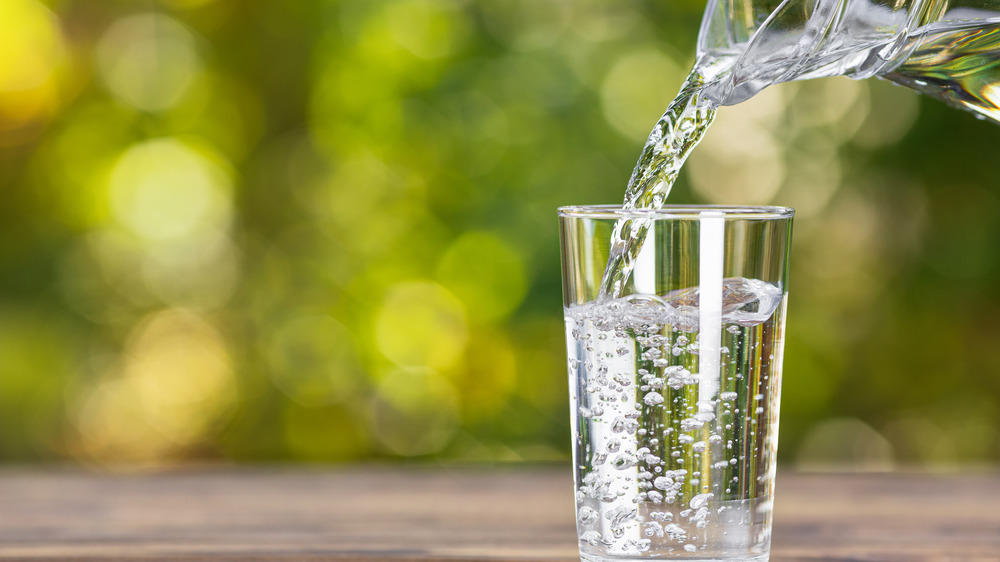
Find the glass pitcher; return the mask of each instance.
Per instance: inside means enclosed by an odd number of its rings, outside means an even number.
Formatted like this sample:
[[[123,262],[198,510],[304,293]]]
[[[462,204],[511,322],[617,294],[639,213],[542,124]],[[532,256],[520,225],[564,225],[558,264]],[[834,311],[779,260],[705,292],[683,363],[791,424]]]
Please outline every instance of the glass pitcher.
[[[1000,123],[1000,0],[757,0],[709,0],[701,27],[698,46],[701,67],[712,70],[707,76],[706,98],[720,105],[731,105],[747,99],[769,85],[785,81],[841,75],[859,79],[874,76],[883,77]]]

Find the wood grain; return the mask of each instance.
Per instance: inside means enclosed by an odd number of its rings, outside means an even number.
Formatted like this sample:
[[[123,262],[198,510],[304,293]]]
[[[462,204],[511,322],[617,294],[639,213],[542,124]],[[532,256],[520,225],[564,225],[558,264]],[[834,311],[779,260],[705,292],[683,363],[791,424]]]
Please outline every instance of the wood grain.
[[[445,561],[466,560],[569,561],[577,559],[569,469],[442,469],[397,467],[383,468],[183,471],[141,476],[103,475],[74,472],[7,470],[0,472],[0,560],[280,560]],[[772,561],[1000,561],[1000,474],[931,475],[907,474],[849,475],[817,475],[782,473],[778,477]]]

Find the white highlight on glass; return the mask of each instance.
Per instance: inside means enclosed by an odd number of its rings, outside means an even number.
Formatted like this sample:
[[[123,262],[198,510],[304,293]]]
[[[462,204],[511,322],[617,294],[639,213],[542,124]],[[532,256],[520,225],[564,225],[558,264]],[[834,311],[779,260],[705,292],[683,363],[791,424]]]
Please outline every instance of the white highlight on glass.
[[[698,408],[700,413],[709,413],[714,411],[712,401],[720,386],[721,368],[720,363],[722,302],[725,241],[725,219],[721,212],[705,211],[700,214],[699,292],[699,372],[700,378]]]

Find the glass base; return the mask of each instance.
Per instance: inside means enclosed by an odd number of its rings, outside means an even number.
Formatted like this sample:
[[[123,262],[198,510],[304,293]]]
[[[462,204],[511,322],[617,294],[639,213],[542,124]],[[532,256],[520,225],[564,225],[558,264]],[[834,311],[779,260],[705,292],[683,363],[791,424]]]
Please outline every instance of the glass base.
[[[657,556],[655,555],[650,555],[639,557],[607,557],[581,553],[581,562],[640,562],[663,561],[694,562],[768,562],[769,558],[769,554],[765,554],[748,557],[732,558],[698,558],[665,554]]]

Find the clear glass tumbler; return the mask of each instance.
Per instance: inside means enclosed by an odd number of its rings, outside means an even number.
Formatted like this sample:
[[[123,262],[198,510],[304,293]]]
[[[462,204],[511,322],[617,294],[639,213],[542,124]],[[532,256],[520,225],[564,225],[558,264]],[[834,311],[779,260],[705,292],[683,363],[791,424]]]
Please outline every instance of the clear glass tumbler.
[[[574,458],[577,525],[582,561],[670,559],[767,561],[769,553],[787,286],[787,271],[793,209],[778,207],[671,206],[658,210],[626,210],[610,206],[559,208]],[[605,295],[600,291],[616,222],[641,225],[645,235],[621,295]]]

